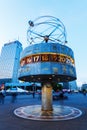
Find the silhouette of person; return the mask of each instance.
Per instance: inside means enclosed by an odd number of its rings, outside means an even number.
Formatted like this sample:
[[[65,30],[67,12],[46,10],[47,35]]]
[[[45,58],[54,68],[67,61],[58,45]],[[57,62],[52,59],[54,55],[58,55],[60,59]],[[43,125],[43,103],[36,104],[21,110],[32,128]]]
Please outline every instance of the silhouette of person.
[[[5,92],[3,89],[1,90],[0,91],[0,103],[4,104]]]
[[[14,103],[15,102],[17,97],[17,93],[16,92],[12,92],[12,98],[11,102]]]

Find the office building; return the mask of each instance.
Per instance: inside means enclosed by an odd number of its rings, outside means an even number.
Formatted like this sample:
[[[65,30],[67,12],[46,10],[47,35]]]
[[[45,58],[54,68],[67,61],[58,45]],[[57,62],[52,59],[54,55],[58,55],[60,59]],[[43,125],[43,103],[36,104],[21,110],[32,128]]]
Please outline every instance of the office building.
[[[77,84],[76,80],[69,82],[69,89],[72,90],[78,90]]]
[[[19,61],[20,57],[20,54],[22,50],[22,44],[18,41],[12,41],[14,42],[10,42],[3,45],[5,46],[2,47],[0,59],[0,83],[1,83],[11,82],[9,83],[13,82],[11,83],[18,82],[18,70],[20,65]]]

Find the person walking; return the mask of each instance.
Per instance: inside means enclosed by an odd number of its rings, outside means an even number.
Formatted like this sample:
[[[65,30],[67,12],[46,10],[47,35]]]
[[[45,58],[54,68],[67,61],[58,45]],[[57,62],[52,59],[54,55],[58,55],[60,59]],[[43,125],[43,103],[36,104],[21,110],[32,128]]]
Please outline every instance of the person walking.
[[[16,92],[12,92],[12,98],[11,102],[14,103],[17,99],[17,93]]]
[[[2,89],[1,91],[0,89],[0,103],[3,104],[4,104],[5,92],[6,91]]]

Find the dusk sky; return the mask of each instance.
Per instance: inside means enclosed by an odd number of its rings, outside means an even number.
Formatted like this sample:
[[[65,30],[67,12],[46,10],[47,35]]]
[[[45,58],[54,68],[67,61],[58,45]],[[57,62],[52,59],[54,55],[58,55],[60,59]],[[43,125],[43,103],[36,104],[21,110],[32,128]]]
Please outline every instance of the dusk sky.
[[[40,16],[49,15],[59,18],[63,23],[65,26],[67,33],[67,38],[68,42],[67,46],[71,47],[74,52],[75,62],[76,69],[77,75],[77,85],[80,86],[84,83],[87,83],[87,40],[87,0],[0,0],[0,52],[2,47],[5,43],[7,43],[11,41],[18,40],[23,44],[23,48],[24,48],[30,44],[28,43],[27,42],[27,36],[28,22],[29,20],[33,20],[38,17]]]

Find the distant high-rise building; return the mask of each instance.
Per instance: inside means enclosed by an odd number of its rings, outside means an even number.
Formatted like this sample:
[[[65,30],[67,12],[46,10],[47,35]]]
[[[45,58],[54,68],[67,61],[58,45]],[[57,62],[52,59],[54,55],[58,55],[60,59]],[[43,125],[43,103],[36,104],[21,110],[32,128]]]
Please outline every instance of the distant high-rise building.
[[[63,89],[69,89],[69,82],[63,82]]]
[[[69,82],[69,89],[73,90],[77,90],[78,89],[76,80]]]
[[[19,62],[20,58],[20,54],[22,50],[22,44],[18,41],[14,41],[9,43],[4,44],[4,46],[2,47],[0,59],[0,83],[13,82],[13,83],[18,81],[18,71],[20,64]]]

